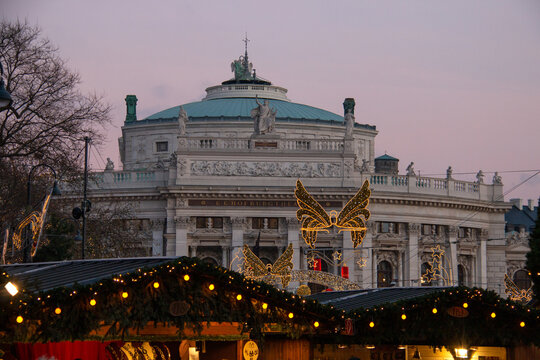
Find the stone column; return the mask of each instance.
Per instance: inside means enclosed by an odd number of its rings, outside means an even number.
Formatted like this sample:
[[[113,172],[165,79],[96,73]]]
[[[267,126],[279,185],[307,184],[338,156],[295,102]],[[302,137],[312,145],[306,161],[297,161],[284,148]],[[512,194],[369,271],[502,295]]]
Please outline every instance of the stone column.
[[[478,280],[477,286],[487,289],[488,286],[487,281],[488,276],[487,271],[487,232],[480,234],[478,252],[477,259],[478,259],[477,263],[478,267],[477,282]]]
[[[163,256],[163,235],[164,221],[161,219],[154,219],[150,221],[152,232],[152,256]]]
[[[227,268],[229,268],[228,254],[229,248],[225,246],[222,246],[222,262],[221,266]]]
[[[293,270],[297,270],[301,269],[301,265],[300,261],[301,255],[300,243],[299,239],[300,235],[300,226],[299,222],[296,217],[286,219],[287,223],[288,235],[288,244],[292,244],[293,251],[294,251],[292,259],[293,266]],[[300,283],[296,281],[294,281],[289,284],[289,288],[293,291],[299,287]]]
[[[352,241],[351,232],[346,230],[343,234],[343,242],[342,246],[343,250],[342,257],[345,266],[347,266],[349,270],[349,280],[355,283],[359,282],[358,276],[356,271],[356,267],[354,250]],[[337,274],[340,275],[342,274]]]
[[[454,226],[450,226],[448,232],[448,236],[449,246],[447,250],[449,253],[450,264],[451,274],[451,281],[450,285],[454,286],[458,286],[458,265],[457,242],[457,236],[458,228]]]
[[[188,248],[187,235],[188,230],[187,228],[189,220],[189,217],[185,216],[177,216],[175,218],[176,234],[176,238],[174,252],[174,256],[189,256]],[[169,248],[168,251],[169,253]]]
[[[419,254],[418,239],[420,225],[415,223],[408,223],[408,233],[409,237],[408,246],[408,257],[409,286],[421,286],[420,277]]]
[[[231,262],[235,259],[240,259],[242,255],[242,250],[244,243],[244,227],[246,222],[244,217],[231,217],[232,227],[232,232],[231,251],[232,249],[231,258]]]
[[[365,237],[363,242],[362,257],[366,260],[366,264],[362,268],[362,288],[367,289],[377,287],[374,285],[373,272],[374,261],[373,256],[374,253],[372,248],[373,244],[373,237],[376,226],[374,222],[367,222],[368,230]]]

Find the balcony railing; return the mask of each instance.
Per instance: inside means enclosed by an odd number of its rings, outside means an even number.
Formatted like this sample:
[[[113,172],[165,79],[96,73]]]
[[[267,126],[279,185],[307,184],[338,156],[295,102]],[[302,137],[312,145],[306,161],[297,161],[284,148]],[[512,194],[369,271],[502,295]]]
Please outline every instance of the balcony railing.
[[[252,138],[239,138],[217,137],[208,138],[204,137],[190,137],[186,139],[186,147],[178,149],[181,151],[213,151],[217,150],[232,151],[244,150],[247,151],[263,149],[266,151],[270,150],[281,151],[294,151],[303,152],[307,151],[312,152],[317,151],[338,153],[343,152],[344,146],[344,139],[294,139]]]

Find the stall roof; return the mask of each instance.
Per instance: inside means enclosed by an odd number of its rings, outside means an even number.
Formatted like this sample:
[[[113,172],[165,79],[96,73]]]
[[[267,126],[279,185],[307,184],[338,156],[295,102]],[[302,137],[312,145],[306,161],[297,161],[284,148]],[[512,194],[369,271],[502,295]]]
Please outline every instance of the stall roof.
[[[441,291],[449,287],[392,287],[390,288],[383,288],[343,291],[335,291],[318,293],[310,296],[311,299],[317,300],[320,304],[331,305],[342,310],[349,311],[377,306],[388,303],[392,303],[404,300],[407,300],[419,297],[432,293]]]
[[[102,279],[109,278],[113,275],[133,272],[140,268],[153,267],[174,260],[176,257],[151,257],[147,258],[98,259],[92,260],[80,260],[39,263],[31,263],[7,265],[0,266],[0,272],[5,272],[16,282],[23,283],[26,291],[46,291],[60,287],[69,287],[76,284],[85,285],[95,283]]]

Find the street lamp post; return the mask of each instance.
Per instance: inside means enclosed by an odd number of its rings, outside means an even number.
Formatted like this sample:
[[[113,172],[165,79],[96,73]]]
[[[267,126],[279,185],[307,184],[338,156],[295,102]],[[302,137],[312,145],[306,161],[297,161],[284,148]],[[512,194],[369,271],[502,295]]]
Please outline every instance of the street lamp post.
[[[31,179],[34,172],[37,168],[42,167],[46,167],[51,170],[54,176],[54,181],[52,190],[50,195],[61,195],[61,191],[58,187],[56,171],[50,166],[46,164],[39,164],[32,167],[30,171],[28,176],[27,187],[27,207],[31,209]],[[26,263],[31,261],[31,246],[30,231],[28,231],[28,235],[25,238],[25,243],[23,247],[23,262]]]

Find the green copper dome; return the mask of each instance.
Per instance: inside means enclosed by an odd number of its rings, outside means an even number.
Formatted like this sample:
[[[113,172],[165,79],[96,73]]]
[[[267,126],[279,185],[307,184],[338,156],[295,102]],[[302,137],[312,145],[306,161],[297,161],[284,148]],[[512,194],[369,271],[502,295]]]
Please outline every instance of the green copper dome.
[[[251,110],[257,106],[255,98],[225,98],[219,99],[205,100],[182,105],[188,115],[190,120],[203,119],[211,119],[213,120],[237,118],[246,118],[251,119]],[[344,121],[343,117],[328,111],[310,106],[286,101],[276,100],[269,100],[269,106],[277,111],[276,120],[316,120],[342,122]],[[143,120],[174,119],[178,118],[179,113],[179,106],[175,106],[147,117]]]

